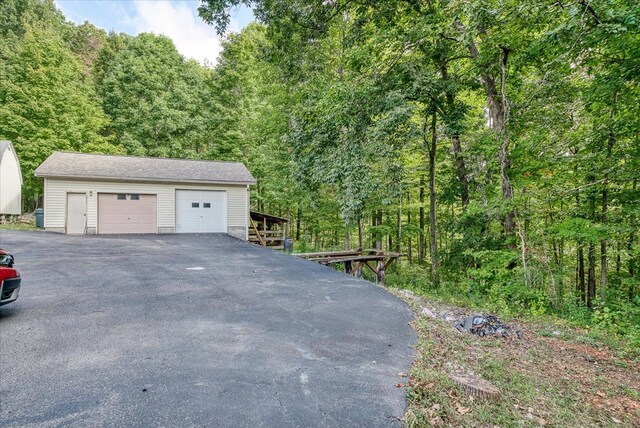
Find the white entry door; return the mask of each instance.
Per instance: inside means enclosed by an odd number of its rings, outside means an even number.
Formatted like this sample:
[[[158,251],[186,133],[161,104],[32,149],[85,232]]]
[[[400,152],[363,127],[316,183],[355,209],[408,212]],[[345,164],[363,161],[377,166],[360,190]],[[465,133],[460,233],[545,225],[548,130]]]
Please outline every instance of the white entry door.
[[[223,191],[178,190],[176,190],[176,233],[227,233],[227,194]]]
[[[67,193],[67,205],[66,232],[69,234],[84,234],[86,230],[86,193]]]

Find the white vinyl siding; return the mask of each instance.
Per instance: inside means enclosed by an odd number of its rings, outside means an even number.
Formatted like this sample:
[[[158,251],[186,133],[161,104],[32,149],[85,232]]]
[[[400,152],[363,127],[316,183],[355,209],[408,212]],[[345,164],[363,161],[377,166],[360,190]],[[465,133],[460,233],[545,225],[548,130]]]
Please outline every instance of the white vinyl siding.
[[[175,230],[175,199],[176,189],[195,190],[212,190],[225,191],[227,195],[227,227],[237,226],[248,227],[247,185],[195,185],[179,183],[154,183],[120,182],[58,179],[49,178],[45,180],[45,196],[44,200],[45,222],[45,228],[56,230],[65,229],[66,192],[83,192],[87,194],[87,229],[97,230],[97,198],[99,193],[157,194],[157,225],[159,230]]]
[[[21,187],[22,187],[19,163],[11,145],[10,144],[4,153],[0,162],[0,214],[4,214],[17,215],[21,214]]]
[[[247,199],[248,191],[246,186],[239,186],[233,191],[227,193],[227,202],[228,222],[228,226],[234,227],[235,226],[242,226],[246,227],[248,224],[248,211],[249,207],[247,204]]]

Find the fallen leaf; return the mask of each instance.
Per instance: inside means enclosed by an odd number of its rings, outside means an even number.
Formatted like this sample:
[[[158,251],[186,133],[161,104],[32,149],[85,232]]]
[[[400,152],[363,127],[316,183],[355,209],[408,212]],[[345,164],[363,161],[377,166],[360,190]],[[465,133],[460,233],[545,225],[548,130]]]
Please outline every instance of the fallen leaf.
[[[404,372],[400,372],[397,374],[401,377],[407,377],[407,374]]]
[[[428,412],[429,417],[433,418],[435,414],[439,411],[441,407],[440,404],[437,403],[432,405]]]
[[[400,383],[398,383],[394,386],[397,388],[401,388],[406,386],[407,385]]]
[[[617,424],[623,423],[622,422],[622,421],[614,417],[611,417],[612,421]]]
[[[457,412],[461,415],[463,415],[469,412],[470,410],[470,408],[465,407],[458,403],[456,406],[456,408]]]
[[[601,397],[606,397],[606,394],[604,392],[598,391],[597,390],[596,394]]]

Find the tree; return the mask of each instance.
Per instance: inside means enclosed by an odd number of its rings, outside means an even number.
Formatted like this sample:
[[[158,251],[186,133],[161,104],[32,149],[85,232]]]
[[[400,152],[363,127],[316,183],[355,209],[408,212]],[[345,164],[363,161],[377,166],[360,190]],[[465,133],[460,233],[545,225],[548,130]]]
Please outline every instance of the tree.
[[[42,183],[32,175],[38,165],[55,150],[92,151],[112,151],[104,137],[100,135],[100,130],[108,121],[94,98],[90,87],[84,83],[82,66],[56,30],[37,25],[33,27],[26,27],[25,32],[9,57],[0,67],[0,136],[13,141],[20,159],[25,182],[23,194],[25,206],[29,209],[33,208],[42,192]]]
[[[193,64],[186,63],[168,37],[143,33],[127,41],[122,49],[116,51],[112,59],[107,63],[99,92],[103,95],[104,112],[112,119],[107,131],[115,137],[115,141],[125,147],[128,154],[135,155],[167,157],[179,157],[189,152],[189,146],[195,144],[193,134],[202,131],[202,120],[193,120],[193,114],[203,109],[203,93],[198,89],[205,86],[204,73],[195,70]]]

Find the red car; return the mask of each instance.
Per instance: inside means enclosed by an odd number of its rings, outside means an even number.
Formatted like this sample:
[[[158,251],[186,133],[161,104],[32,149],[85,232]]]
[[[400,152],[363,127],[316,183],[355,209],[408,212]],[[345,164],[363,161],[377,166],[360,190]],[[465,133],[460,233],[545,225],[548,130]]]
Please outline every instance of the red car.
[[[21,278],[19,272],[13,268],[14,261],[14,257],[5,251],[0,249],[0,306],[14,301],[18,298],[21,282]]]

